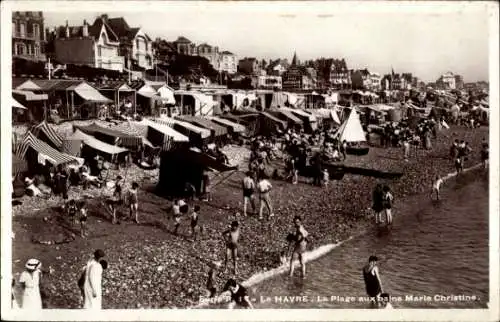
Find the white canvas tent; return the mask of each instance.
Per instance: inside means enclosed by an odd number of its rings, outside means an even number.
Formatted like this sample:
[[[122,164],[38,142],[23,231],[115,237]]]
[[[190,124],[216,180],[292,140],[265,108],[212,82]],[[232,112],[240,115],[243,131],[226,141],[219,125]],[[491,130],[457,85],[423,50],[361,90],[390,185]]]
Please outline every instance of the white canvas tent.
[[[348,142],[362,142],[366,141],[366,137],[361,124],[358,112],[353,108],[350,113],[347,119],[341,126],[338,130],[335,135],[341,142],[345,140]]]
[[[24,109],[28,109],[20,103],[14,98],[12,96],[12,104],[11,104],[13,108]]]

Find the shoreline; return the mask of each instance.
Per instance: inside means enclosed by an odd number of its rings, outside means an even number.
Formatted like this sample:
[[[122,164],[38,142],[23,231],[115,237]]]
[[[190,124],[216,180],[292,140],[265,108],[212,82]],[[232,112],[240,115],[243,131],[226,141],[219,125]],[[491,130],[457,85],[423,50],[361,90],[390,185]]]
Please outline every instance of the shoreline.
[[[309,251],[304,254],[304,262],[309,263],[329,254],[334,250],[346,243],[367,233],[368,229],[363,229],[363,230],[343,240],[336,243],[332,243],[321,245]],[[250,287],[283,274],[288,273],[290,266],[288,265],[282,265],[266,271],[257,272],[240,284],[246,287]],[[186,309],[200,309],[209,307],[214,303],[219,304],[224,302],[224,300],[228,298],[229,292],[227,291],[215,297],[208,302],[203,302],[189,307]],[[449,180],[457,176],[458,172],[454,171],[442,177],[443,183],[445,183]],[[463,173],[465,173],[479,169],[484,165],[480,163],[467,168],[463,169]],[[298,267],[299,263],[297,259],[293,263],[294,267]],[[412,196],[404,196],[408,198]]]

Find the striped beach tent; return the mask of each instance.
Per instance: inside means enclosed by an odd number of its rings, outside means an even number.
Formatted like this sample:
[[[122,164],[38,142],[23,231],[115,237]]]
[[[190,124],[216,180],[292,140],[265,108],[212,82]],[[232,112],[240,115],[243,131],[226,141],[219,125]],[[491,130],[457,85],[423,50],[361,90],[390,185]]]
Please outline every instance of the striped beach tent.
[[[53,165],[68,164],[78,164],[78,160],[72,156],[58,151],[36,137],[30,132],[27,132],[17,150],[16,154],[21,160],[26,160],[28,150],[31,148],[36,152],[37,152],[38,162],[42,164],[45,160]]]
[[[61,151],[62,149],[62,145],[63,139],[46,121],[42,121],[42,122],[35,126],[31,129],[31,133],[37,138],[43,141],[48,144],[55,149]]]

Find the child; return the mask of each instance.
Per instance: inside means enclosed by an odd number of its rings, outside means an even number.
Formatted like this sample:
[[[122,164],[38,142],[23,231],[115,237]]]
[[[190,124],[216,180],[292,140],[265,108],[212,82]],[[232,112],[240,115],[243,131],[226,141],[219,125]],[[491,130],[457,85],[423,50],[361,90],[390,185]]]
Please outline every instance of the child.
[[[200,232],[201,234],[203,230],[203,229],[201,225],[199,225],[199,216],[200,206],[196,205],[194,208],[194,210],[191,215],[191,227],[192,235],[195,242],[197,239],[197,235],[196,228],[199,228]]]
[[[172,208],[172,214],[174,221],[174,235],[177,235],[178,233],[178,229],[180,225],[181,216],[180,205],[179,200],[175,199]]]
[[[437,199],[438,200],[440,200],[440,187],[443,183],[443,181],[437,174],[433,183],[431,193],[431,200],[433,197],[434,193],[436,193]]]
[[[225,256],[225,272],[227,269],[227,264],[229,256],[232,256],[234,267],[234,274],[237,275],[237,269],[238,241],[240,232],[239,225],[238,221],[232,221],[230,228],[222,233],[224,240],[226,249]]]
[[[380,295],[382,302],[382,308],[387,309],[393,309],[393,307],[390,302],[390,295],[387,293],[383,293]]]
[[[113,195],[111,200],[109,204],[111,212],[112,212],[112,223],[115,224],[117,223],[116,214],[117,207],[121,204],[122,200],[122,179],[124,179],[120,176],[117,176],[115,183],[115,185]]]
[[[79,220],[80,222],[80,229],[81,237],[84,238],[87,236],[86,225],[88,217],[87,209],[87,205],[85,201],[80,201],[78,206],[80,214]]]
[[[138,215],[138,195],[137,197],[138,192],[138,188],[139,186],[137,182],[133,182],[129,191],[129,202],[130,212],[130,216],[132,219],[133,217],[136,224],[139,224]]]
[[[389,187],[384,185],[383,190],[383,202],[386,215],[386,223],[388,226],[392,225],[392,206],[394,199],[394,198]]]
[[[217,261],[218,262],[215,262],[211,263],[209,273],[208,272],[207,284],[206,286],[209,293],[209,297],[214,298],[217,292],[217,289],[215,285],[215,280],[217,272],[221,267],[221,263]]]
[[[462,159],[461,157],[457,157],[455,160],[455,166],[457,174],[457,178],[458,176],[463,170],[463,164]]]
[[[328,187],[329,179],[329,174],[327,169],[324,169],[323,172],[323,185],[326,189]]]
[[[67,209],[68,215],[71,221],[77,223],[77,211],[78,211],[76,203],[74,199],[71,199],[68,203]]]

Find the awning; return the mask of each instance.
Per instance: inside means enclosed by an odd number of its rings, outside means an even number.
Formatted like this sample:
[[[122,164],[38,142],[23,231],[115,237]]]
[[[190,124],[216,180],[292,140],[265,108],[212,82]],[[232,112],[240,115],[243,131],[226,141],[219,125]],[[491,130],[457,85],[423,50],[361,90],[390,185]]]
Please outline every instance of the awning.
[[[166,125],[172,128],[176,125],[178,125],[184,128],[190,132],[193,132],[200,135],[202,139],[204,139],[210,137],[211,133],[208,129],[196,126],[188,122],[181,121],[176,119],[165,117],[161,118],[152,119],[154,120],[152,121],[162,124]]]
[[[78,161],[75,157],[60,152],[51,147],[46,143],[38,139],[29,131],[25,136],[22,142],[18,148],[16,154],[19,158],[24,159],[29,147],[33,148],[40,155],[41,159],[44,159],[50,163],[54,165],[65,164],[78,163]]]
[[[137,94],[147,98],[151,98],[156,95],[156,93],[148,92],[137,92]]]
[[[141,143],[151,147],[154,147],[152,143],[146,138],[147,132],[147,126],[143,126],[138,123],[133,123],[129,121],[125,121],[127,122],[122,122],[115,125],[110,128],[112,129],[121,132],[127,135],[129,137],[122,137],[121,141],[121,145],[128,147],[137,147],[139,143]]]
[[[315,116],[300,109],[284,108],[284,110],[286,110],[303,118],[307,118],[309,122],[316,122],[317,120]]]
[[[198,125],[207,129],[211,130],[215,137],[218,137],[227,134],[227,131],[225,127],[216,124],[216,123],[212,122],[208,119],[202,117],[190,116],[182,115],[184,116],[177,116],[176,118],[181,120],[184,121]]]
[[[61,150],[62,146],[63,139],[46,121],[42,121],[42,122],[32,128],[31,131],[35,137],[41,140],[50,145],[57,150]]]
[[[77,129],[70,137],[66,138],[68,140],[81,140],[85,144],[96,150],[109,154],[114,155],[128,151],[127,149],[105,143]]]
[[[212,116],[210,117],[206,117],[210,120],[223,126],[229,127],[231,128],[233,132],[245,132],[246,128],[242,125],[223,118]]]
[[[84,88],[86,89],[79,88],[75,88],[74,91],[83,99],[87,101],[94,102],[109,103],[113,101],[109,99],[104,96],[96,90],[92,88]]]
[[[174,142],[189,142],[189,138],[186,136],[176,131],[172,128],[169,126],[155,122],[152,121],[147,119],[143,119],[140,123],[136,122],[142,125],[151,127],[152,128],[157,131],[162,133],[167,136],[173,138]]]
[[[283,129],[286,129],[287,125],[285,121],[281,120],[278,118],[266,112],[260,112],[260,116],[261,115],[275,122],[276,123],[280,124]]]
[[[86,126],[82,126],[74,125],[74,127],[89,135],[93,135],[96,133],[100,133],[118,139],[128,138],[135,137],[122,132],[115,129],[103,127],[95,123],[93,123]]]
[[[46,100],[48,99],[48,95],[46,94],[36,94],[30,91],[18,90],[14,90],[11,92],[15,95],[22,96],[24,100],[29,101],[33,101]]]
[[[13,108],[26,109],[28,109],[20,103],[15,99],[12,96],[11,100],[12,98],[12,102],[11,104]]]
[[[282,109],[277,109],[272,112],[283,114],[281,115],[283,115],[289,120],[298,125],[303,125],[303,121],[297,117],[292,113],[289,111]]]
[[[186,154],[184,156],[198,163],[199,164],[217,171],[222,172],[236,170],[239,168],[237,166],[233,166],[220,162],[212,156],[206,154],[195,148],[191,148],[184,152],[182,152]]]

